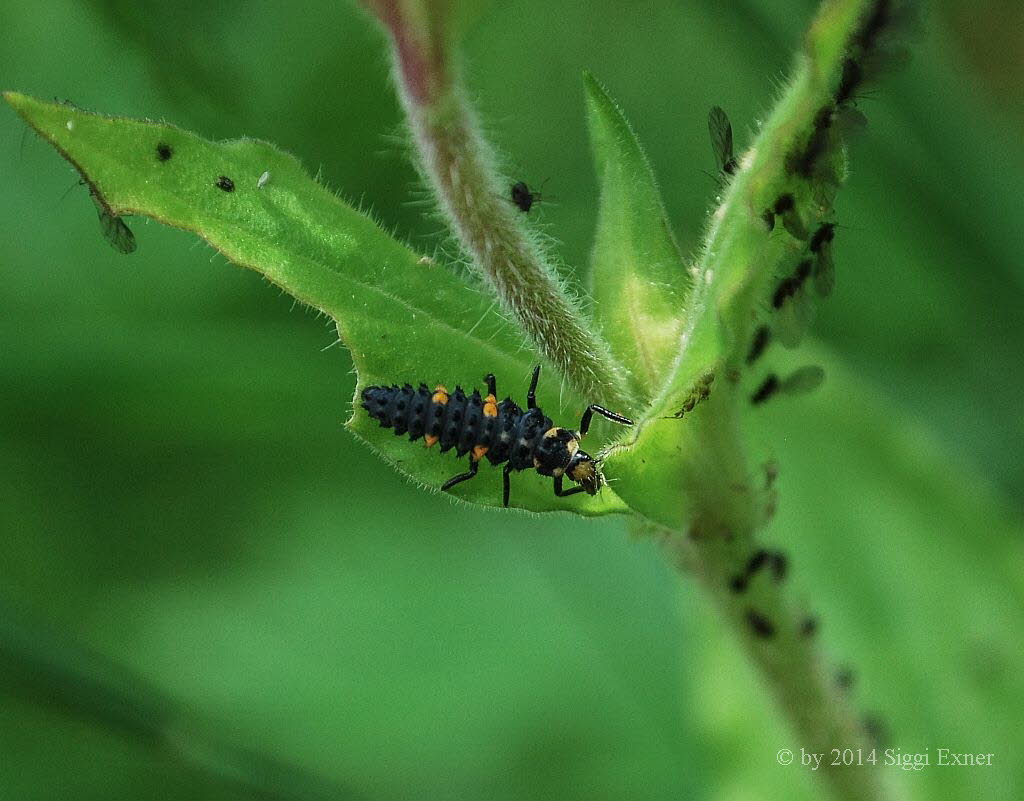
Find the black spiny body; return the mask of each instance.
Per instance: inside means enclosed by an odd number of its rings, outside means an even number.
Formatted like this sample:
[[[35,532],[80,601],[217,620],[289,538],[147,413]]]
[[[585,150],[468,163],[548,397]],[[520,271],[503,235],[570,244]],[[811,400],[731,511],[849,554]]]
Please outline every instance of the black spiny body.
[[[438,445],[443,453],[454,448],[458,457],[469,454],[469,471],[455,476],[443,485],[444,491],[474,476],[484,456],[493,465],[504,464],[504,506],[509,504],[509,472],[533,468],[543,475],[553,477],[556,495],[563,496],[582,491],[595,495],[601,483],[601,476],[591,457],[579,448],[579,440],[586,432],[595,412],[617,422],[631,425],[632,421],[596,405],[589,406],[581,421],[579,433],[555,425],[534,402],[540,366],[534,370],[525,411],[510,398],[496,400],[496,382],[493,374],[486,377],[488,394],[482,397],[478,389],[467,395],[460,386],[450,393],[442,384],[431,390],[423,383],[415,390],[410,384],[366,387],[362,394],[362,407],[384,427],[393,429],[396,435],[408,434],[411,441],[423,438],[426,446]],[[561,489],[564,475],[581,485],[567,490]]]

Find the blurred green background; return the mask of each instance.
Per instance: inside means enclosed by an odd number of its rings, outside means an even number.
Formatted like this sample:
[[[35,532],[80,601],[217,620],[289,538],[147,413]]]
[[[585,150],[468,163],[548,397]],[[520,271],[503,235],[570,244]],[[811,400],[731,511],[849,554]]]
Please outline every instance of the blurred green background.
[[[669,568],[657,544],[628,536],[623,520],[483,513],[413,489],[344,432],[355,377],[331,327],[184,234],[135,219],[138,253],[122,258],[102,240],[90,200],[70,169],[5,108],[0,113],[2,279],[0,283],[0,798],[816,799],[820,791],[808,770],[775,763],[779,748],[800,749],[706,600]],[[830,379],[816,396],[768,405],[756,421],[767,456],[780,462],[780,510],[765,539],[791,553],[793,592],[819,614],[829,658],[856,670],[855,705],[882,718],[892,748],[994,752],[993,768],[886,769],[908,799],[1024,798],[1024,697],[1023,398],[1024,180],[1024,13],[1017,2],[947,2],[927,20],[910,67],[859,101],[871,127],[853,147],[851,182],[839,197],[838,289],[815,323],[816,341],[797,355],[824,365]],[[8,0],[1,15],[0,82],[6,87],[115,114],[166,119],[214,139],[249,135],[276,142],[427,253],[445,241],[411,169],[379,33],[353,4],[318,0],[302,4],[141,0]],[[555,196],[537,214],[568,265],[586,266],[597,195],[586,136],[580,70],[591,68],[623,106],[648,150],[684,250],[695,249],[716,186],[704,119],[714,103],[730,112],[740,145],[768,108],[815,7],[811,2],[512,2],[493,4],[466,41],[468,81],[511,173]]]

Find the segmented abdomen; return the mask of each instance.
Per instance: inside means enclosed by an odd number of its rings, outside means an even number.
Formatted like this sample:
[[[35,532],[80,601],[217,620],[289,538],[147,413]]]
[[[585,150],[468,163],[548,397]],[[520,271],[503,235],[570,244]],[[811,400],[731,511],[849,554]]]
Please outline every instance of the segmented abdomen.
[[[417,390],[407,383],[401,387],[370,386],[362,392],[362,407],[384,427],[393,428],[396,435],[408,434],[411,441],[424,437],[428,446],[438,443],[442,452],[455,448],[459,457],[473,450],[476,459],[486,456],[491,463],[498,464],[508,459],[516,442],[520,420],[524,415],[519,406],[509,398],[498,402],[491,396],[482,397],[476,389],[468,396],[459,386],[450,395],[442,385],[431,391],[422,383]]]

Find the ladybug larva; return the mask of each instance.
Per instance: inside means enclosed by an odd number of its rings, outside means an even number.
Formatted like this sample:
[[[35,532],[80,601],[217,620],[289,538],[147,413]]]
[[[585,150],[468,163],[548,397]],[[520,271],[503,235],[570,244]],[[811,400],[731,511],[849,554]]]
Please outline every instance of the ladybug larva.
[[[414,389],[411,385],[366,387],[362,393],[362,407],[384,427],[393,429],[398,436],[408,433],[411,442],[423,437],[426,447],[438,444],[442,453],[454,448],[459,457],[469,454],[469,469],[449,479],[440,487],[444,492],[476,475],[481,460],[485,457],[494,465],[503,464],[503,506],[509,506],[510,472],[533,468],[541,475],[552,477],[555,496],[563,497],[582,492],[595,495],[604,481],[596,461],[579,447],[580,439],[586,434],[595,413],[622,425],[634,425],[632,420],[595,404],[589,405],[583,414],[577,431],[555,426],[536,403],[536,390],[540,369],[539,365],[533,370],[525,411],[510,398],[497,401],[495,375],[486,375],[487,395],[482,397],[478,389],[467,395],[459,386],[451,394],[443,384],[430,391],[425,383]],[[578,485],[563,490],[565,476]]]

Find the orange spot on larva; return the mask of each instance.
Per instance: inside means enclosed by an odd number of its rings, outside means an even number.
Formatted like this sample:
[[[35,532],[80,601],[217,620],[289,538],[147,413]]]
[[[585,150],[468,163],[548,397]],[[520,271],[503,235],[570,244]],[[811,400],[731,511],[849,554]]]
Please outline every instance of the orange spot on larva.
[[[489,449],[487,446],[478,446],[473,447],[472,456],[475,461],[479,461],[482,459]]]
[[[439,384],[435,389],[435,391],[432,397],[432,402],[443,405],[446,405],[448,401],[448,391],[446,387]]]
[[[425,447],[430,448],[438,442],[439,436],[427,435],[424,437]]]

